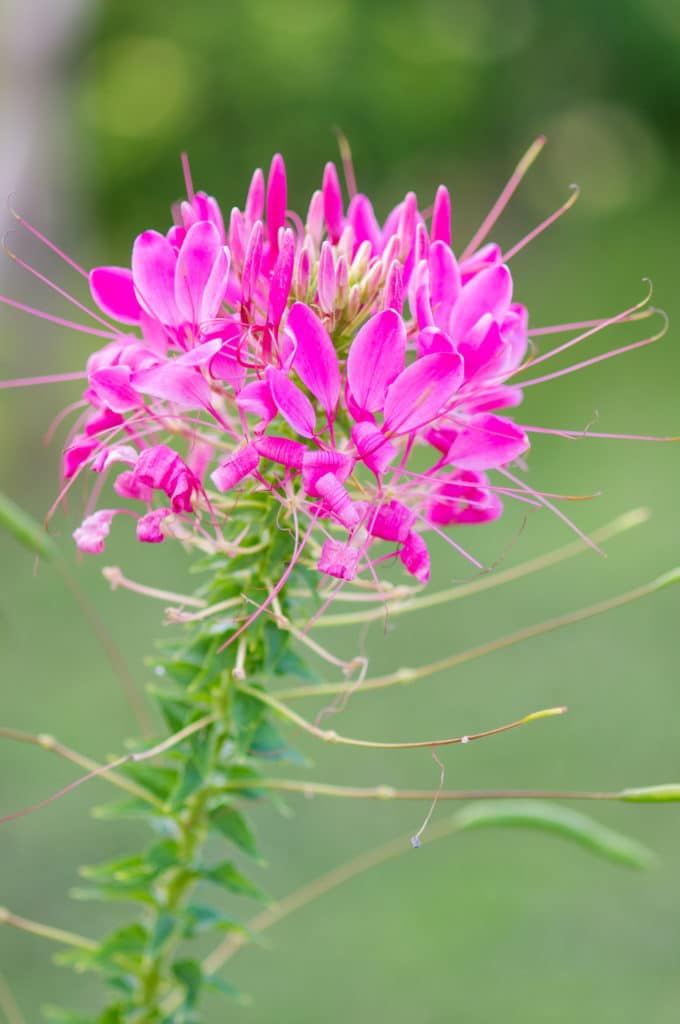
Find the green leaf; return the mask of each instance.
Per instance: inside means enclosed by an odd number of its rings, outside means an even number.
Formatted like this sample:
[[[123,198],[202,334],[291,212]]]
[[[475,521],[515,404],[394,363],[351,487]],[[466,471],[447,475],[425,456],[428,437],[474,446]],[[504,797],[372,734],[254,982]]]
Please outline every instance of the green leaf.
[[[200,933],[214,929],[220,931],[236,931],[245,933],[246,929],[226,916],[223,912],[212,906],[206,906],[198,904],[190,904],[185,909],[184,914],[185,922],[183,937],[191,938]]]
[[[153,905],[155,901],[153,895],[146,889],[140,886],[127,888],[122,886],[118,887],[113,885],[104,885],[88,888],[75,888],[69,891],[71,898],[81,901],[126,902],[132,902]]]
[[[234,893],[251,897],[258,900],[266,901],[266,897],[258,887],[238,871],[230,861],[225,861],[215,867],[201,869],[199,873],[201,877],[218,885]]]
[[[553,833],[576,842],[589,850],[610,860],[636,868],[648,867],[653,860],[653,854],[638,842],[611,829],[572,809],[532,800],[490,801],[469,804],[454,816],[457,830],[465,830],[482,827],[514,827],[536,829]]]
[[[203,981],[203,973],[200,964],[194,960],[175,961],[172,966],[172,971],[177,981],[185,989],[185,1002],[184,1004],[186,1008],[193,1008],[197,1003]]]
[[[277,761],[286,760],[301,766],[307,766],[307,760],[292,747],[288,743],[280,734],[268,719],[264,719],[257,728],[251,740],[249,752],[252,756]]]
[[[223,806],[213,810],[210,814],[210,823],[213,828],[247,854],[256,860],[259,860],[255,837],[243,815],[233,807]]]
[[[154,796],[161,800],[167,799],[168,795],[177,783],[177,770],[141,763],[135,763],[131,762],[122,766],[119,771],[127,776],[150,792]]]
[[[139,798],[130,798],[95,806],[91,812],[93,817],[102,820],[113,820],[158,817],[158,810],[146,801]]]
[[[54,542],[41,525],[7,496],[0,492],[0,526],[5,528],[19,543],[33,553],[41,555],[47,559],[51,559],[57,556],[58,552]]]
[[[161,913],[157,919],[150,937],[149,942],[148,951],[151,956],[155,956],[172,935],[175,930],[177,923],[177,916],[166,913]]]
[[[133,924],[115,931],[103,941],[97,954],[97,959],[110,958],[118,954],[129,955],[143,954],[148,938],[148,931],[141,924]]]

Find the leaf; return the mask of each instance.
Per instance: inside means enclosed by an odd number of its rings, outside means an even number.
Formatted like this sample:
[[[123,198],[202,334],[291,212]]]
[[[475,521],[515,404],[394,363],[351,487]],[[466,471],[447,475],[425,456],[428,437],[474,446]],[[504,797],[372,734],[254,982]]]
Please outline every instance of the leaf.
[[[210,825],[217,831],[254,859],[259,859],[255,837],[243,815],[233,807],[223,806],[213,810],[210,814]]]
[[[141,924],[133,924],[116,931],[103,941],[96,955],[98,959],[109,958],[118,954],[130,955],[143,954],[148,938],[147,930]]]
[[[173,934],[177,923],[177,919],[175,915],[165,913],[161,913],[157,919],[149,940],[148,951],[151,956],[155,956]]]
[[[291,746],[283,738],[270,721],[266,719],[260,723],[251,741],[249,752],[252,756],[272,760],[286,760],[301,766],[306,766],[309,762]]]
[[[130,798],[95,806],[91,812],[92,816],[101,820],[114,820],[136,818],[158,817],[158,810],[146,801],[139,798]]]
[[[177,961],[172,965],[172,971],[177,981],[185,989],[185,1008],[193,1008],[196,1004],[199,996],[203,981],[203,975],[201,966],[196,960],[183,960]]]
[[[40,524],[8,497],[0,492],[0,526],[4,527],[15,539],[32,553],[39,554],[48,559],[54,558],[58,553],[56,546],[41,524]]]
[[[204,868],[199,871],[199,876],[232,892],[266,902],[266,897],[258,887],[238,871],[230,861],[225,861],[212,868]]]
[[[183,934],[183,938],[191,938],[200,933],[213,929],[230,932],[235,931],[245,933],[246,929],[226,916],[223,912],[212,906],[206,906],[198,904],[191,904],[186,907],[184,912],[185,924]]]
[[[648,867],[653,860],[653,854],[638,842],[607,827],[572,809],[532,800],[511,802],[506,801],[472,802],[454,816],[457,830],[461,831],[481,827],[515,827],[535,829],[551,832],[564,838],[573,840],[589,850],[610,860],[636,868]]]
[[[170,792],[177,782],[177,772],[172,769],[141,763],[131,763],[122,766],[119,771],[127,776],[150,792],[154,796],[161,800],[165,800]]]
[[[79,901],[132,902],[154,905],[155,901],[153,895],[146,889],[140,886],[134,887],[117,887],[113,885],[104,885],[88,888],[75,888],[70,890],[70,897]]]

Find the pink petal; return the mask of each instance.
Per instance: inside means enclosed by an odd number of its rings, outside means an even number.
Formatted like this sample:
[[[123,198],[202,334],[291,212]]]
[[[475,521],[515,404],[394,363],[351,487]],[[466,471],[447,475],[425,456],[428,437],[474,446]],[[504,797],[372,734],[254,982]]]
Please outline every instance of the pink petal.
[[[136,391],[176,404],[181,409],[186,410],[209,406],[211,402],[211,391],[210,386],[199,370],[190,366],[181,365],[179,360],[172,360],[156,367],[135,373],[132,378],[132,385]]]
[[[293,336],[297,346],[292,365],[299,377],[319,401],[329,417],[333,415],[339,398],[341,382],[338,360],[333,343],[322,323],[308,306],[300,302],[295,302],[291,307],[285,327]]]
[[[507,464],[528,450],[530,446],[529,441],[524,431],[511,421],[504,418],[488,414],[479,414],[472,419],[469,425],[460,430],[455,437],[446,455],[446,461],[458,467],[473,470],[481,470],[499,467]]]
[[[438,241],[431,246],[429,258],[430,280],[430,301],[433,312],[435,323],[444,329],[448,328],[451,311],[461,292],[461,277],[458,265],[451,249],[442,242]]]
[[[302,462],[302,472],[303,486],[306,493],[311,496],[318,497],[321,493],[318,488],[318,481],[327,474],[332,474],[341,484],[351,474],[354,464],[354,460],[344,453],[337,451],[310,451],[306,450]]]
[[[371,535],[392,542],[404,543],[407,539],[416,518],[415,514],[398,500],[392,500],[370,512],[367,521],[367,529]]]
[[[136,298],[131,270],[120,267],[99,267],[92,270],[89,276],[90,289],[95,302],[108,315],[121,322],[129,324],[135,324],[139,322],[141,314],[141,308]]]
[[[288,438],[270,435],[262,437],[255,441],[255,447],[260,455],[271,461],[289,468],[301,469],[303,465],[303,460],[307,450],[305,445]]]
[[[462,340],[466,334],[483,315],[489,313],[495,318],[501,318],[507,310],[511,301],[513,284],[510,272],[505,265],[499,264],[483,270],[474,276],[462,289],[452,314],[449,329],[455,341]]]
[[[273,400],[278,410],[283,417],[296,432],[302,436],[310,438],[315,435],[316,425],[316,416],[311,403],[301,390],[290,380],[285,372],[268,366],[266,373],[266,381],[269,386]]]
[[[325,505],[339,522],[348,529],[353,529],[358,523],[360,519],[360,513],[347,491],[333,473],[326,473],[316,481],[316,490],[323,499]]]
[[[353,228],[358,248],[362,242],[368,240],[371,244],[372,251],[375,255],[381,251],[382,243],[382,233],[374,213],[370,200],[365,195],[359,194],[351,199],[347,214],[347,221]]]
[[[228,491],[243,479],[254,472],[259,464],[260,456],[254,444],[249,444],[234,453],[217,468],[211,475],[211,479],[219,491],[223,493]]]
[[[251,224],[258,220],[261,220],[264,208],[265,190],[264,176],[261,169],[257,168],[254,172],[251,180],[245,206],[245,212],[246,220]]]
[[[162,234],[149,229],[137,237],[133,246],[132,261],[132,271],[137,298],[144,309],[163,324],[177,326],[181,320],[175,302],[174,278],[177,255],[169,241]]]
[[[384,410],[385,416],[383,429],[386,434],[394,436],[411,432],[435,420],[457,392],[463,376],[463,362],[457,354],[438,353],[420,358],[404,370],[388,389]]]
[[[287,190],[285,164],[280,154],[275,154],[272,160],[268,177],[266,201],[267,221],[267,234],[269,245],[274,252],[278,252],[278,230],[284,225],[287,202]]]
[[[120,497],[146,502],[150,502],[153,496],[153,489],[140,482],[132,470],[128,470],[119,474],[113,484],[114,490]]]
[[[79,550],[86,553],[99,554],[104,551],[105,540],[110,531],[111,522],[117,510],[99,510],[85,519],[82,523],[73,533],[73,537]]]
[[[169,516],[173,514],[171,509],[167,508],[161,508],[153,510],[138,519],[136,530],[137,537],[140,542],[149,543],[160,543],[165,540],[165,536],[160,528],[161,522]]]
[[[428,583],[430,576],[430,559],[426,544],[421,535],[412,531],[409,535],[399,554],[400,560],[409,573],[422,583]]]
[[[220,240],[217,228],[210,221],[197,221],[188,231],[177,257],[174,279],[174,292],[176,305],[180,315],[186,323],[197,324],[216,316],[223,300],[229,271],[229,261]]]
[[[367,419],[356,424],[352,428],[351,435],[359,456],[368,468],[378,476],[382,475],[397,455],[398,451],[376,426]]]
[[[336,295],[336,273],[332,247],[328,241],[324,241],[319,259],[317,287],[320,307],[324,313],[329,314],[334,311]]]
[[[292,281],[295,256],[295,235],[291,229],[286,229],[283,234],[283,239],[280,251],[272,275],[269,294],[268,320],[277,331],[289,298]]]
[[[322,190],[324,205],[324,215],[331,244],[337,244],[343,229],[343,206],[341,190],[335,165],[330,162],[326,164],[324,171]]]
[[[89,384],[91,389],[100,401],[115,412],[122,413],[138,407],[141,403],[140,395],[131,385],[131,374],[129,366],[114,366],[98,370],[90,376]]]
[[[372,318],[360,329],[349,350],[347,361],[347,375],[352,395],[361,409],[370,412],[382,410],[384,405],[388,388],[403,370],[406,344],[406,335],[402,318],[392,309],[387,309]]]
[[[244,386],[235,399],[239,409],[246,413],[256,416],[262,425],[269,423],[277,414],[277,407],[273,399],[269,384],[265,381],[254,380]]]
[[[319,571],[336,578],[349,581],[355,579],[358,569],[360,554],[358,549],[334,540],[326,540],[323,545],[318,565]]]
[[[431,227],[431,238],[433,242],[440,240],[448,246],[451,244],[451,204],[448,189],[444,186],[438,187],[433,208]]]

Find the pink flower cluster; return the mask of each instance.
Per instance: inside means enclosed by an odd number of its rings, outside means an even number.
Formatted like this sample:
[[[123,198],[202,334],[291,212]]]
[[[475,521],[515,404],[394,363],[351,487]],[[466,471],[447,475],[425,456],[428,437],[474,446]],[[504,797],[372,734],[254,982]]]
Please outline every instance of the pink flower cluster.
[[[90,293],[106,321],[110,341],[88,359],[84,411],[69,437],[62,466],[67,483],[85,470],[114,475],[113,490],[125,503],[89,513],[74,535],[80,551],[100,553],[117,512],[135,515],[139,541],[156,543],[173,534],[230,549],[224,534],[234,508],[249,492],[267,496],[294,525],[299,542],[322,573],[348,581],[385,559],[398,557],[409,574],[424,583],[430,574],[427,532],[498,518],[504,488],[490,483],[486,472],[504,468],[530,447],[525,431],[497,411],[518,405],[522,390],[508,382],[522,365],[527,348],[527,310],[513,300],[513,280],[498,246],[484,243],[458,260],[451,246],[450,196],[442,185],[430,210],[421,212],[412,192],[379,224],[368,197],[355,192],[346,208],[334,164],[326,165],[321,189],[313,193],[305,221],[288,209],[285,164],[277,154],[266,177],[256,170],[243,209],[233,208],[226,226],[216,200],[190,188],[166,234],[145,230],[134,242],[130,267],[98,267],[89,274]]]
[[[130,268],[98,267],[88,275],[92,295],[100,310],[120,326],[110,342],[91,356],[87,368],[86,410],[63,455],[67,480],[87,467],[99,474],[116,467],[115,493],[143,508],[136,525],[140,542],[162,542],[178,519],[220,535],[231,505],[249,490],[265,492],[308,526],[319,571],[347,581],[371,564],[373,543],[381,540],[415,578],[426,582],[430,569],[425,535],[429,529],[496,519],[503,507],[485,472],[508,465],[530,447],[525,432],[496,410],[517,405],[522,392],[506,382],[522,363],[527,347],[527,310],[513,300],[513,279],[497,245],[486,244],[459,262],[452,249],[448,189],[440,187],[428,217],[419,211],[415,194],[409,193],[380,226],[368,197],[355,193],[346,210],[334,164],[326,165],[322,189],[312,195],[305,222],[288,209],[284,161],[276,155],[267,178],[256,170],[243,209],[233,208],[226,228],[217,200],[198,192],[179,205],[169,232],[145,231],[134,242]],[[73,534],[81,551],[101,553],[114,516],[122,508],[93,511]]]

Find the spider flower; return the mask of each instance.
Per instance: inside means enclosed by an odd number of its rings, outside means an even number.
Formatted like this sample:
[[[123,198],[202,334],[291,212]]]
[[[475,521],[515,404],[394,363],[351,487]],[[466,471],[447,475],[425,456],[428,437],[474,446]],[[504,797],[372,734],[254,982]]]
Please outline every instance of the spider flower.
[[[452,246],[449,191],[440,186],[430,211],[421,211],[412,192],[379,224],[368,196],[354,194],[346,209],[334,164],[326,165],[321,189],[313,193],[304,219],[288,209],[286,173],[282,158],[276,155],[267,178],[256,170],[242,210],[234,206],[226,224],[216,200],[190,186],[166,234],[147,229],[134,240],[129,267],[103,266],[89,272],[90,293],[109,341],[89,358],[83,408],[62,456],[65,485],[85,471],[110,476],[121,507],[89,511],[73,537],[82,552],[101,553],[117,511],[136,515],[138,541],[157,544],[170,535],[228,552],[233,546],[232,511],[248,494],[276,504],[319,572],[343,581],[375,577],[375,565],[394,557],[421,583],[430,578],[430,535],[449,537],[451,528],[494,520],[504,511],[501,495],[538,496],[526,485],[491,485],[488,472],[506,470],[530,448],[527,433],[508,414],[523,398],[514,376],[527,364],[528,312],[515,298],[512,274],[498,246],[484,243],[490,220],[461,258]]]

